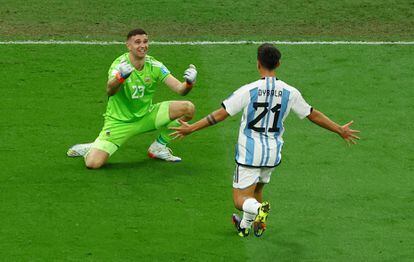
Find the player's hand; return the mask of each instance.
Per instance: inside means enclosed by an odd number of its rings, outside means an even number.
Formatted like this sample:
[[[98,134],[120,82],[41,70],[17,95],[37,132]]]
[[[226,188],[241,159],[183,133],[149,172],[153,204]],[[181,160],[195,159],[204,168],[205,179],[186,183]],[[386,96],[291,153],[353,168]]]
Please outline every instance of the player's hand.
[[[124,80],[128,78],[130,76],[134,69],[131,64],[124,60],[119,64],[119,71],[120,75]]]
[[[197,71],[195,66],[192,64],[190,64],[188,69],[185,70],[184,74],[184,78],[188,85],[189,84],[191,86],[195,83],[197,75]]]
[[[178,120],[181,125],[182,126],[176,127],[169,127],[170,130],[174,130],[176,131],[170,134],[170,135],[173,139],[177,139],[177,138],[181,139],[188,135],[192,133],[192,129],[191,125],[184,121],[180,119],[178,119]]]
[[[356,140],[358,140],[361,138],[356,135],[356,134],[360,132],[359,130],[354,130],[350,129],[350,125],[354,122],[352,121],[350,121],[350,122],[342,126],[341,125],[341,129],[340,136],[349,144],[347,145],[356,144]]]

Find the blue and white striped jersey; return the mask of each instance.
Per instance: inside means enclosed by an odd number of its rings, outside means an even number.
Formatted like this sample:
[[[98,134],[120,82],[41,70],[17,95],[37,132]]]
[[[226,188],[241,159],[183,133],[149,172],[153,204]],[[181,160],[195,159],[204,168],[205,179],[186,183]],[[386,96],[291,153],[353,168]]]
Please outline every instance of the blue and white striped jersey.
[[[297,89],[274,77],[267,77],[241,87],[225,100],[221,103],[230,116],[232,116],[243,110],[240,127],[235,159],[238,164],[257,167],[274,167],[280,163],[282,147],[284,142],[282,138],[284,131],[283,122],[288,115],[291,109],[302,119],[311,114],[311,107],[303,98],[301,94]]]

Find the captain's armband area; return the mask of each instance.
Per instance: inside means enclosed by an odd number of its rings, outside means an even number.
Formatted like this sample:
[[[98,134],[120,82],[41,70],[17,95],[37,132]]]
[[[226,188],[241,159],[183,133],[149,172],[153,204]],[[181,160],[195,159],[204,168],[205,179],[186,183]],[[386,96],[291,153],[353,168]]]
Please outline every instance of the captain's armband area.
[[[218,121],[214,118],[213,114],[209,114],[206,118],[206,119],[210,125],[215,125],[217,122]]]
[[[123,84],[125,82],[125,78],[123,77],[122,76],[120,72],[117,72],[115,75],[115,79],[117,80],[119,84]]]

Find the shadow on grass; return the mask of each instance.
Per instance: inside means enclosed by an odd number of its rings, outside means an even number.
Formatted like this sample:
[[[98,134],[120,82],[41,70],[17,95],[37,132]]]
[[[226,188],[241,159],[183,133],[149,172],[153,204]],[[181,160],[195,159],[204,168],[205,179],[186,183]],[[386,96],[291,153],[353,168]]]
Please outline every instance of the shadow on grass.
[[[169,176],[190,174],[192,172],[186,164],[182,162],[168,162],[160,160],[148,159],[140,159],[135,161],[128,161],[110,162],[100,169],[104,173],[112,174],[116,175],[121,173],[125,173],[125,171],[136,173],[140,173],[155,176],[158,174],[164,175],[165,174],[169,174]]]
[[[104,169],[108,169],[106,170],[113,169],[132,169],[149,168],[147,167],[151,168],[155,161],[152,159],[141,159],[141,160],[125,162],[110,162],[106,164],[101,168]]]

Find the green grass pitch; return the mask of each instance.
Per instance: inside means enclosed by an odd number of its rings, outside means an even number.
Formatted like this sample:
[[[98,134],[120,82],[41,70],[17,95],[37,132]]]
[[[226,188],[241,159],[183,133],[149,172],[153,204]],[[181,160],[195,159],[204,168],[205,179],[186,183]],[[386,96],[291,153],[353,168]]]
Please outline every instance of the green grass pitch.
[[[234,153],[240,115],[172,144],[173,151],[183,158],[183,162],[174,164],[148,159],[145,150],[158,134],[153,132],[133,138],[113,156],[105,168],[95,171],[87,170],[80,159],[68,159],[65,154],[70,145],[95,139],[102,126],[106,102],[105,87],[107,71],[112,61],[126,49],[122,46],[43,45],[0,45],[0,137],[0,261],[376,261],[414,261],[414,229],[414,144],[413,140],[414,102],[414,45],[393,45],[279,46],[283,55],[278,77],[299,89],[309,103],[339,123],[354,120],[354,128],[362,131],[359,145],[348,147],[339,137],[291,114],[287,120],[282,165],[276,169],[264,195],[272,204],[267,230],[261,239],[250,236],[244,240],[237,236],[231,222],[233,208],[231,186],[234,164]],[[412,0],[284,1],[181,1],[124,1],[3,0],[0,6],[0,41],[21,40],[122,40],[128,30],[139,25],[149,32],[151,40],[161,41],[202,40],[304,40],[414,41],[414,10]],[[180,97],[164,86],[159,87],[154,101],[189,99],[197,106],[196,120],[219,107],[222,100],[243,84],[256,80],[256,45],[174,46],[152,46],[149,53],[164,63],[179,78],[190,63],[196,64],[199,72],[197,85],[187,97]]]
[[[349,148],[336,136],[292,115],[287,122],[283,163],[275,172],[264,196],[273,204],[267,232],[262,238],[239,239],[229,221],[232,212],[231,187],[234,148],[240,115],[207,130],[194,134],[182,141],[173,144],[174,149],[185,161],[174,165],[146,158],[146,149],[157,134],[153,132],[134,138],[116,153],[104,169],[96,171],[85,170],[81,159],[68,159],[65,155],[66,148],[74,143],[90,141],[95,138],[102,125],[102,116],[106,100],[104,89],[107,68],[113,58],[125,50],[123,46],[2,46],[2,56],[7,58],[1,64],[2,87],[1,133],[3,140],[1,151],[1,207],[0,252],[5,260],[190,260],[239,260],[276,259],[280,261],[321,260],[350,261],[399,261],[412,259],[413,231],[413,192],[411,178],[413,169],[411,121],[413,117],[412,64],[414,47],[407,46],[279,46],[284,56],[278,77],[300,89],[308,102],[340,123],[353,119],[356,128],[362,130],[360,144]],[[218,107],[223,99],[239,86],[257,78],[254,60],[256,45],[239,46],[171,47],[152,45],[150,53],[164,62],[176,75],[180,75],[189,62],[196,63],[199,69],[199,80],[196,88],[186,97],[197,105],[197,119]],[[158,101],[181,98],[161,85],[156,96]]]

